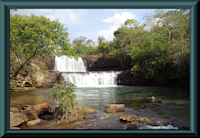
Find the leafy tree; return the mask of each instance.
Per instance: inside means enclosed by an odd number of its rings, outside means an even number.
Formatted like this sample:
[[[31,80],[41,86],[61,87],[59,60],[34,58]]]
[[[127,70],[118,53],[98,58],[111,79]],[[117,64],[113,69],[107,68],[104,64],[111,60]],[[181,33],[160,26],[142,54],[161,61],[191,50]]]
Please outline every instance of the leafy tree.
[[[64,28],[64,25],[58,22],[58,20],[54,21],[49,21],[51,20],[43,16],[38,16],[32,15],[28,16],[24,15],[20,15],[14,14],[16,15],[10,15],[10,66],[12,67],[14,75],[13,74],[14,79],[18,74],[24,67],[26,65],[30,64],[33,59],[37,56],[45,56],[53,54],[54,50],[58,49],[62,51],[64,50],[68,50],[69,46],[69,41],[68,37],[67,28]]]
[[[73,46],[76,53],[76,54],[83,55],[88,55],[92,54],[91,55],[96,53],[96,50],[94,46],[95,45],[93,41],[90,39],[85,38],[87,37],[81,36],[79,38],[75,38],[73,41]]]

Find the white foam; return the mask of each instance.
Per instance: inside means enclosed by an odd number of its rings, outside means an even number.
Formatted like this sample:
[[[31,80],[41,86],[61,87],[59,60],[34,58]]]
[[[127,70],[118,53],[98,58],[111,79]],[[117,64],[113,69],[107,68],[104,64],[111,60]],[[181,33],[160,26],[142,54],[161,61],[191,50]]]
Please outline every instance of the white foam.
[[[179,129],[176,127],[171,126],[173,125],[161,126],[155,126],[145,125],[140,128],[138,129]]]

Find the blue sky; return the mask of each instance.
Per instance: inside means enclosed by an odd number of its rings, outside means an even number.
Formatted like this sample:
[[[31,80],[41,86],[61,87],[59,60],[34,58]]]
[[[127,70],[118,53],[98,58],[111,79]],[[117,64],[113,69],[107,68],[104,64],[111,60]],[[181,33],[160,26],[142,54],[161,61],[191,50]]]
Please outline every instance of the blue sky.
[[[23,15],[23,14],[27,15],[34,14],[38,16],[42,15],[53,20],[57,19],[63,24],[65,24],[65,28],[68,28],[69,38],[71,42],[76,38],[81,37],[79,36],[84,36],[88,39],[92,39],[96,44],[98,36],[104,36],[106,40],[110,41],[113,40],[113,32],[118,28],[128,19],[134,19],[138,20],[142,25],[146,21],[142,18],[146,15],[152,14],[156,10],[154,9],[18,9],[18,11],[11,13],[14,14],[18,14]]]

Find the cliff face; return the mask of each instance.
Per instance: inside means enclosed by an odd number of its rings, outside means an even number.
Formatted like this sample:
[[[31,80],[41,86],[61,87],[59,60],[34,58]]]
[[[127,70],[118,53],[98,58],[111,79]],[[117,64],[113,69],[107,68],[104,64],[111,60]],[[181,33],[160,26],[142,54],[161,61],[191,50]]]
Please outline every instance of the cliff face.
[[[87,71],[99,71],[116,70],[123,70],[124,68],[120,62],[117,58],[109,54],[104,54],[102,55],[90,55],[82,56],[82,58],[84,62],[86,67],[87,67]]]

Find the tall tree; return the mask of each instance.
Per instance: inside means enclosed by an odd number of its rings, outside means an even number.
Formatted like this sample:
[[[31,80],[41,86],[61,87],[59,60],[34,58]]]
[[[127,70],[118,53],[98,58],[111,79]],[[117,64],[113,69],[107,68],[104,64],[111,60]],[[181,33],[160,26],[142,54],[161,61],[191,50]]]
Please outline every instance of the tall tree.
[[[14,74],[13,77],[15,78],[18,74],[24,67],[26,65],[30,64],[33,59],[38,55],[40,56],[44,56],[51,55],[58,47],[60,50],[67,49],[68,49],[69,45],[69,41],[68,37],[67,28],[63,28],[65,26],[57,21],[51,21],[47,18],[43,16],[37,16],[33,15],[33,14],[29,16],[23,15],[23,16],[15,14],[16,15],[10,15],[10,58],[10,64],[13,70],[14,70]]]

